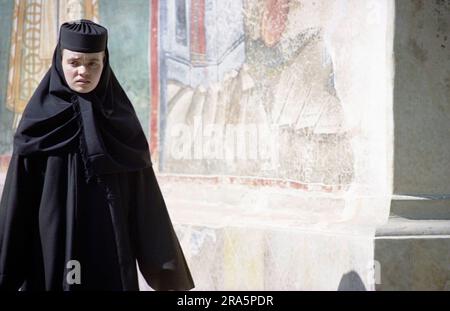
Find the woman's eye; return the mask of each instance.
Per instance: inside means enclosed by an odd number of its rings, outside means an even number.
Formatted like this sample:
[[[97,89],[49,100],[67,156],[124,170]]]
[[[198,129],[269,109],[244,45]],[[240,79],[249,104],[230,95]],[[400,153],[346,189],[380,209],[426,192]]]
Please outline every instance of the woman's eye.
[[[70,62],[69,64],[73,67],[77,67],[79,65],[78,62]]]

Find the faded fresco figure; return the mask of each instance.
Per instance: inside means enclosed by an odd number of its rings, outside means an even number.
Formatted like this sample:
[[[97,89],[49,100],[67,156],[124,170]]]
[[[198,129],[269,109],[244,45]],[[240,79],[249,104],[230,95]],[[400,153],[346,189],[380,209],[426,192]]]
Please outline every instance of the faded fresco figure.
[[[182,65],[177,62],[178,45],[168,44],[165,62],[167,73],[167,98],[168,110],[165,139],[166,155],[163,161],[163,170],[186,173],[221,174],[284,178],[310,183],[343,186],[349,185],[353,177],[353,159],[350,146],[350,137],[345,128],[345,117],[341,102],[334,85],[333,63],[322,34],[320,21],[324,19],[320,3],[312,1],[266,0],[249,0],[224,3],[220,10],[196,12],[205,21],[203,30],[196,36],[189,37],[185,40],[199,40],[203,49],[202,66],[196,72],[196,63],[191,64],[191,70],[182,70]],[[177,15],[168,14],[168,29],[187,27],[187,22],[181,25],[178,18],[180,7],[168,7],[177,11]],[[216,50],[225,52],[220,55],[213,55]],[[223,33],[225,38],[212,34]]]

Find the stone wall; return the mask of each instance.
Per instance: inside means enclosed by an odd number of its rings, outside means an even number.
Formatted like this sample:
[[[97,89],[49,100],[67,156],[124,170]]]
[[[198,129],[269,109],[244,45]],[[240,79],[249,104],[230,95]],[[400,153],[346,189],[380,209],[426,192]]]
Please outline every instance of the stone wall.
[[[243,1],[245,11],[246,55],[243,67],[218,84],[196,89],[184,86],[178,81],[168,81],[168,97],[179,101],[170,101],[163,147],[166,151],[162,164],[159,179],[183,245],[187,252],[197,289],[346,290],[374,290],[378,271],[374,262],[375,227],[387,222],[391,200],[393,171],[393,57],[394,1],[290,1],[287,10],[281,5],[287,1]],[[278,165],[272,166],[271,159],[205,158],[194,152],[204,147],[193,139],[196,118],[200,120],[213,120],[222,126],[219,131],[227,125],[242,125],[261,124],[271,130],[258,132],[265,142],[275,142]],[[273,20],[284,20],[286,24],[268,30],[263,10],[266,3],[274,5]],[[170,128],[179,124],[186,125],[190,135],[170,136]],[[177,145],[183,152],[173,155],[171,144]],[[184,154],[183,144],[187,139],[189,143]],[[211,107],[216,107],[216,115],[211,113]],[[219,114],[222,108],[229,114]],[[219,141],[217,145],[224,146],[226,142]]]
[[[377,286],[377,290],[449,290],[450,286],[449,242],[450,234],[450,188],[449,171],[450,145],[449,141],[450,129],[449,117],[450,113],[450,1],[396,1],[395,39],[394,44],[395,67],[394,102],[394,120],[395,124],[394,139],[393,195],[391,205],[391,218],[387,224],[378,228],[375,246],[375,257],[381,268],[381,283]]]

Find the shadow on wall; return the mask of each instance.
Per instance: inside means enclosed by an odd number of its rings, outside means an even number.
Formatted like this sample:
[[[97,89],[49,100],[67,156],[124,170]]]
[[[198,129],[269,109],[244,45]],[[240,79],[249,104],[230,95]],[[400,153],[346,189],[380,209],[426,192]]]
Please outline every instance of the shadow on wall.
[[[360,277],[355,271],[350,271],[342,276],[337,290],[340,291],[366,291],[366,289],[361,278]]]

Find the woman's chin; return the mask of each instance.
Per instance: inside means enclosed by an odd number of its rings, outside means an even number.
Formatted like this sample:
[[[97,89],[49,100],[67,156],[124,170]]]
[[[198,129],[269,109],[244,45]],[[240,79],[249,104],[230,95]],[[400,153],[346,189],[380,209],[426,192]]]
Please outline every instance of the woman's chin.
[[[94,89],[90,86],[83,86],[75,85],[71,87],[72,90],[79,93],[88,93],[92,91]]]

